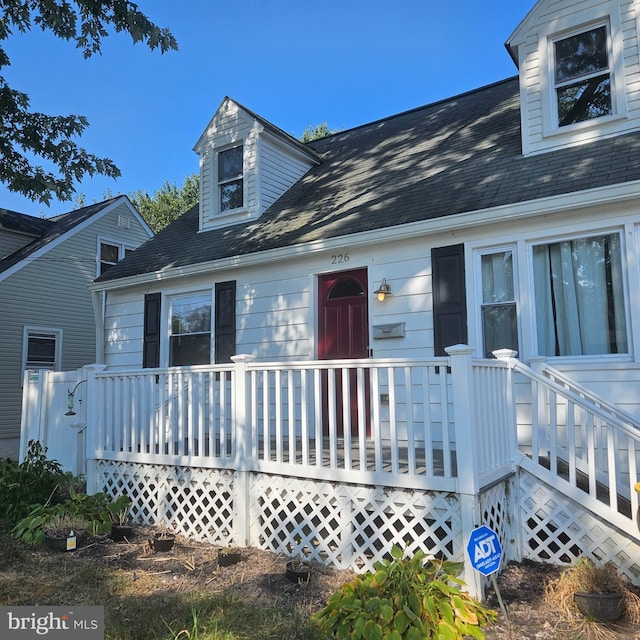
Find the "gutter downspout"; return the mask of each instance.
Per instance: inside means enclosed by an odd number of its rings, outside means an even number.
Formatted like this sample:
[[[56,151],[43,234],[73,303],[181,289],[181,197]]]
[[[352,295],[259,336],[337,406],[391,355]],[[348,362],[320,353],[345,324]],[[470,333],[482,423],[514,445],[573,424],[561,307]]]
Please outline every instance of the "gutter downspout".
[[[96,342],[95,340],[96,357],[95,362],[98,364],[104,364],[104,307],[103,300],[106,302],[107,291],[102,292],[98,291],[91,291],[94,314],[96,333]],[[102,293],[104,293],[104,299],[102,294]]]

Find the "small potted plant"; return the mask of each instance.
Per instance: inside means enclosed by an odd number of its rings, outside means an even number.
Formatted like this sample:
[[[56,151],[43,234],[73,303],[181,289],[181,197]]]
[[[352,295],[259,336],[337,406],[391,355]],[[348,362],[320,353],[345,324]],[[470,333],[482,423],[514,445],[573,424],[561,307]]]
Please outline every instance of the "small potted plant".
[[[311,565],[309,561],[305,559],[303,555],[300,554],[287,562],[285,566],[285,576],[291,581],[299,584],[304,583],[308,583],[311,577]]]
[[[51,549],[56,550],[70,551],[76,549],[78,539],[85,531],[87,527],[87,522],[76,516],[69,514],[64,513],[60,514],[54,514],[45,521],[42,526],[44,532],[46,545]]]
[[[619,619],[624,613],[627,603],[627,598],[632,595],[625,582],[612,563],[598,564],[589,557],[581,557],[572,565],[562,572],[558,578],[548,584],[545,593],[547,601],[558,605],[569,618],[574,617],[576,608],[585,618],[599,621],[613,621]]]
[[[218,550],[218,567],[225,567],[233,565],[241,561],[241,553],[240,549],[233,547],[226,547]]]
[[[165,552],[170,550],[173,548],[175,541],[175,535],[166,525],[162,525],[159,530],[154,535],[152,545],[155,552]]]
[[[111,502],[106,506],[111,524],[111,538],[115,541],[121,541],[126,540],[132,537],[134,533],[134,529],[129,519],[129,508],[131,504],[130,498],[125,495],[120,495],[115,501]]]

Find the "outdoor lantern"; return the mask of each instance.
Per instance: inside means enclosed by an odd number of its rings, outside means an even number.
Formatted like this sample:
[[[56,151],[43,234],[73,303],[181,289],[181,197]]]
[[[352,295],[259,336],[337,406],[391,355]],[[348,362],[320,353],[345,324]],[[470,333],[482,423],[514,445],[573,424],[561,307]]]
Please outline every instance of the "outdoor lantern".
[[[84,380],[79,381],[72,390],[68,390],[67,395],[67,404],[68,410],[65,414],[65,416],[72,416],[77,414],[74,410],[74,401],[75,393],[79,385],[88,381]]]
[[[385,297],[393,295],[391,287],[387,282],[386,278],[383,279],[378,289],[373,292],[377,295],[378,300],[381,302],[385,300]]]

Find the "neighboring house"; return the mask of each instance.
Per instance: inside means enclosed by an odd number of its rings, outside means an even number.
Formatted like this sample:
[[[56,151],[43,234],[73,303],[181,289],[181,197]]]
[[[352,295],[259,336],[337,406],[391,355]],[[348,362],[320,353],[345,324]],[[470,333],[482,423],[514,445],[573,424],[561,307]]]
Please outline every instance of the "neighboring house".
[[[303,144],[230,98],[225,98],[195,146],[200,159],[200,203],[90,285],[90,291],[106,298],[98,329],[100,367],[86,368],[87,486],[132,496],[132,512],[142,523],[165,522],[185,533],[223,544],[254,544],[283,554],[309,553],[314,559],[343,567],[370,568],[394,542],[462,561],[472,528],[483,523],[496,529],[508,558],[566,562],[584,552],[611,561],[639,581],[636,483],[640,473],[640,0],[539,0],[506,42],[519,75],[451,98]],[[29,404],[28,432],[37,432],[42,401]],[[467,562],[466,580],[479,581]]]
[[[0,455],[17,458],[19,445],[22,389],[24,372],[29,369],[66,370],[76,369],[96,359],[96,341],[94,300],[88,289],[89,284],[152,236],[152,232],[126,197],[118,197],[45,220],[0,208],[0,323],[3,329],[0,347]]]

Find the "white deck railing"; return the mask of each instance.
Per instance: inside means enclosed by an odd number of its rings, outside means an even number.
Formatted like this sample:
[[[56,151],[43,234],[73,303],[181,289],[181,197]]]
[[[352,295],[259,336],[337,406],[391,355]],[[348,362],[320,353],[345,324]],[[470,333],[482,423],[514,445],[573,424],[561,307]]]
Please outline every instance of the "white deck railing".
[[[150,463],[260,471],[316,479],[471,493],[512,468],[514,433],[508,365],[496,360],[472,360],[469,348],[452,348],[450,357],[425,360],[403,360],[399,359],[262,363],[239,355],[234,364],[183,368],[110,371],[99,365],[86,366],[73,380],[44,371],[25,377],[27,409],[23,418],[23,434],[48,432],[39,425],[44,416],[54,416],[58,435],[72,425],[86,432],[86,459],[127,460]],[[76,395],[75,416],[65,418],[66,394],[76,380],[86,380]]]

